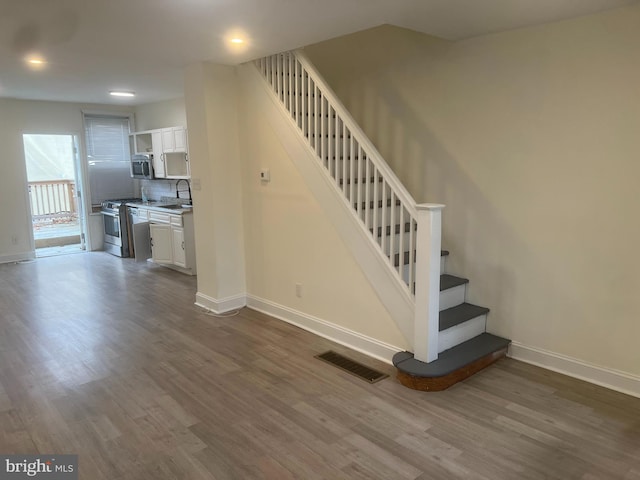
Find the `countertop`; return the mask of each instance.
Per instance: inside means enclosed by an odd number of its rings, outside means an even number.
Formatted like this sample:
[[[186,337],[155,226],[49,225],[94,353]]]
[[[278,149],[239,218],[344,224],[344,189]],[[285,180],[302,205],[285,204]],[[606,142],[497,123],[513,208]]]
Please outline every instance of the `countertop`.
[[[178,215],[189,214],[193,212],[193,207],[189,207],[175,208],[175,205],[164,202],[158,201],[150,201],[148,202],[135,202],[127,203],[128,206],[143,208],[148,210],[152,210],[159,211],[165,213],[169,213]]]

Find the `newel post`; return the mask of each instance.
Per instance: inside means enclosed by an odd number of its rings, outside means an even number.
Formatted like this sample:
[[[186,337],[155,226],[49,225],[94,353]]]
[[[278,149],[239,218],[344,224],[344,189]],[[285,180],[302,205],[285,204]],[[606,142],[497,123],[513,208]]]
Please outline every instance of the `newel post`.
[[[417,210],[416,266],[415,277],[415,308],[414,331],[414,359],[424,362],[432,362],[438,358],[439,308],[440,280],[441,234],[442,227],[441,225],[442,209],[446,206],[441,204],[418,204]]]

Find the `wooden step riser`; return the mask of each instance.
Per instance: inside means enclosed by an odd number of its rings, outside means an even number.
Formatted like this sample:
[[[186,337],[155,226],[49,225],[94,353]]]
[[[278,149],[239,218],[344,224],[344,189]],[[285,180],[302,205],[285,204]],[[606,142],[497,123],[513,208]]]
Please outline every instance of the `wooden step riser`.
[[[486,331],[486,323],[487,315],[484,314],[457,325],[445,330],[439,332],[438,341],[438,353],[442,352],[473,338],[481,334]]]
[[[439,309],[440,311],[448,309],[464,303],[466,296],[466,283],[440,292],[440,302]]]
[[[483,357],[445,376],[437,377],[417,377],[398,370],[397,377],[400,383],[406,387],[416,390],[428,392],[442,391],[461,381],[465,380],[481,370],[487,367],[500,359],[505,357],[507,353],[507,348],[502,348]]]

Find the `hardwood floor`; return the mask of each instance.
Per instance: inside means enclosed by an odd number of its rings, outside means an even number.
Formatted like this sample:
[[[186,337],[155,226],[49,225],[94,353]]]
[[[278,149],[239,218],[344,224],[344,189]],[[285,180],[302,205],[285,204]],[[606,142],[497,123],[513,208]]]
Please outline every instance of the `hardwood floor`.
[[[640,400],[505,358],[448,391],[430,394],[406,389],[395,380],[393,368],[265,315],[246,309],[233,318],[218,318],[207,315],[194,305],[195,279],[163,268],[97,253],[38,259],[28,263],[0,265],[0,453],[79,453],[81,480],[244,479],[584,479],[640,479]],[[313,357],[329,348],[393,376],[372,386]]]

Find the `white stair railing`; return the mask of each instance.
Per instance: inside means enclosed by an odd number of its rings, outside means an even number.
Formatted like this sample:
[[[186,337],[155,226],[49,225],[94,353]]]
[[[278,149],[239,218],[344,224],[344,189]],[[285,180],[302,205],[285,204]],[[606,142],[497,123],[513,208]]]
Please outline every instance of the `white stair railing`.
[[[278,54],[256,60],[254,63],[291,119],[297,130],[304,138],[340,195],[349,206],[364,230],[375,244],[407,295],[415,299],[414,338],[414,353],[416,359],[427,362],[437,359],[438,344],[439,278],[441,222],[441,205],[418,205],[384,160],[380,154],[312,64],[301,51]]]

